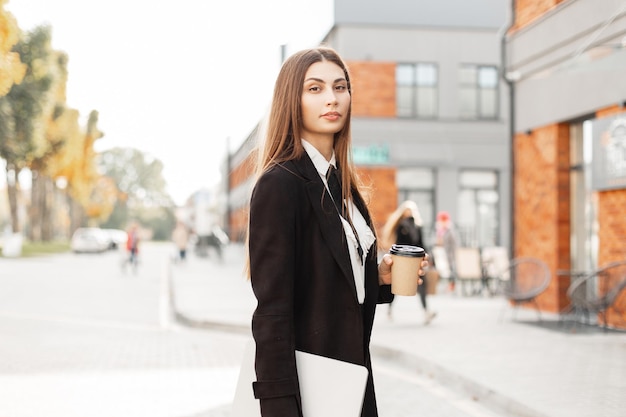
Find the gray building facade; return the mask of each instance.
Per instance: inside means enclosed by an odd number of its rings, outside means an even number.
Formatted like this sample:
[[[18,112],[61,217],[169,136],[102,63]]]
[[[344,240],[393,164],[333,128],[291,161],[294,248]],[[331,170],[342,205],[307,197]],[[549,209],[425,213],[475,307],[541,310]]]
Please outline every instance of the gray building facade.
[[[506,27],[509,2],[501,0],[382,1],[335,0],[335,23],[323,41],[336,49],[346,61],[392,62],[396,64],[396,117],[354,117],[352,123],[356,164],[386,164],[397,168],[398,203],[408,198],[417,201],[428,231],[432,231],[437,211],[448,211],[457,227],[464,246],[508,246],[510,241],[510,141],[508,87],[500,78],[502,36]],[[382,156],[369,162],[367,149],[377,149]]]

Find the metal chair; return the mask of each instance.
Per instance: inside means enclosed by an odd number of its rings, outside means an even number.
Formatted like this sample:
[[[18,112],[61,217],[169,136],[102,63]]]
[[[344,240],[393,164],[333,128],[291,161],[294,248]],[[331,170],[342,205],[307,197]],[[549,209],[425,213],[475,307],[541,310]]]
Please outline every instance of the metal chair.
[[[485,284],[488,288],[491,295],[499,294],[502,293],[502,287],[505,282],[502,273],[510,267],[510,260],[507,248],[502,246],[488,246],[481,249],[481,256],[484,272]]]
[[[541,313],[537,301],[537,297],[547,289],[551,280],[551,274],[549,268],[546,263],[539,259],[530,257],[520,257],[512,260],[509,267],[501,275],[500,279],[504,284],[502,288],[504,296],[507,300],[513,304],[516,310],[520,304],[534,302],[540,321],[541,319]]]
[[[612,262],[589,274],[573,281],[567,291],[567,295],[571,302],[571,310],[576,317],[581,313],[585,318],[585,322],[589,325],[589,315],[594,314],[600,316],[605,330],[607,329],[608,323],[607,316],[610,310],[614,310],[624,319],[624,311],[616,303],[621,293],[626,287],[626,260],[621,261]]]

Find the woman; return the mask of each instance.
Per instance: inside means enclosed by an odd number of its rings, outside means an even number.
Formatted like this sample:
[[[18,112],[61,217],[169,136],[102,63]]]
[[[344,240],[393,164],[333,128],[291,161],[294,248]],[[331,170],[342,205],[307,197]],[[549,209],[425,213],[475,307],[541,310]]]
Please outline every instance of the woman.
[[[391,301],[391,257],[387,256],[377,265],[374,228],[361,192],[361,187],[350,158],[350,130],[351,96],[349,73],[341,58],[330,48],[321,47],[297,52],[285,61],[276,81],[265,143],[259,154],[259,175],[251,196],[248,238],[249,270],[252,287],[258,303],[252,319],[252,330],[256,345],[255,367],[257,380],[253,385],[255,397],[260,399],[262,417],[297,417],[302,415],[295,360],[295,349],[365,366],[370,370],[361,416],[378,416],[371,369],[369,345],[376,304]],[[331,197],[326,176],[329,167],[337,167],[337,172],[329,176],[330,184],[342,179],[336,198]]]
[[[457,245],[457,237],[449,213],[445,211],[441,211],[437,213],[436,222],[436,245],[443,247],[445,251],[446,256],[450,269],[450,274],[449,291],[451,292],[455,291],[456,272],[456,268],[455,253]]]
[[[186,258],[187,248],[189,241],[189,231],[185,223],[181,221],[177,221],[176,227],[174,229],[172,233],[172,240],[176,248],[177,252],[177,256],[176,260],[182,262],[182,263],[186,262]]]
[[[393,244],[408,245],[417,246],[426,249],[423,242],[422,231],[423,221],[417,205],[414,201],[406,200],[390,215],[383,228],[382,242],[383,250],[387,251]],[[418,292],[424,312],[424,324],[428,324],[436,317],[436,312],[429,310],[427,303],[427,292],[426,277],[422,277],[423,284],[418,286]],[[388,304],[388,316],[391,320],[392,314],[392,303]]]

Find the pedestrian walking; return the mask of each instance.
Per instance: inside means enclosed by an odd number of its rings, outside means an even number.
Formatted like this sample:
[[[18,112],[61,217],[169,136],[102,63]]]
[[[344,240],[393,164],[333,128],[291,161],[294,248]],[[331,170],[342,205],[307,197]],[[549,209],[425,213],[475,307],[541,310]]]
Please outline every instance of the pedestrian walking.
[[[126,248],[127,256],[126,260],[123,265],[123,269],[125,269],[126,265],[129,265],[133,272],[137,274],[138,266],[138,259],[140,239],[139,232],[139,228],[137,224],[133,223],[128,230],[127,235]]]
[[[449,291],[452,292],[455,290],[456,276],[456,255],[457,241],[458,241],[452,220],[448,212],[444,211],[441,211],[437,213],[435,229],[436,235],[435,241],[437,245],[443,247],[450,271]]]
[[[381,240],[383,249],[386,253],[393,244],[417,246],[423,248],[427,251],[423,241],[423,220],[416,203],[411,200],[406,200],[400,204],[397,208],[388,218],[383,227]],[[418,286],[418,294],[424,313],[424,324],[428,324],[435,318],[437,313],[429,309],[427,301],[427,283],[428,276],[422,277],[422,284]],[[388,316],[391,320],[393,315],[392,310],[393,301],[388,304]]]
[[[177,253],[176,256],[176,260],[182,263],[186,262],[186,257],[187,249],[189,242],[190,235],[189,230],[183,221],[178,221],[172,233],[172,240],[176,248]]]
[[[253,189],[250,204],[248,241],[249,271],[257,306],[252,318],[252,331],[256,345],[256,380],[253,386],[263,417],[302,417],[302,411],[294,351],[299,350],[364,366],[369,372],[362,410],[362,417],[378,416],[372,373],[369,344],[377,303],[387,303],[394,299],[390,289],[392,256],[386,255],[377,265],[376,236],[358,175],[350,159],[351,84],[348,69],[338,54],[331,48],[320,47],[297,52],[285,61],[276,80],[265,141],[260,150],[259,175]],[[423,261],[419,274],[423,273],[428,261]]]

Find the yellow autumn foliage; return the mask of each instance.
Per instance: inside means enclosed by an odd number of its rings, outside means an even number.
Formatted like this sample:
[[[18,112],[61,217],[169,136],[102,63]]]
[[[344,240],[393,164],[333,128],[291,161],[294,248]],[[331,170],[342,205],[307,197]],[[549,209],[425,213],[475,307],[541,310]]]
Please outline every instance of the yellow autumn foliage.
[[[101,176],[97,181],[94,188],[89,202],[86,207],[86,213],[89,218],[104,221],[111,215],[117,199],[118,190],[116,185],[112,178]]]
[[[65,54],[57,52],[54,56],[57,63],[58,72],[51,90],[53,98],[45,111],[46,116],[45,137],[49,148],[56,149],[46,159],[43,167],[44,173],[54,179],[64,178],[67,183],[67,190],[70,196],[84,208],[88,217],[102,220],[106,220],[114,208],[117,191],[115,184],[109,179],[101,177],[96,168],[96,153],[94,149],[94,142],[104,135],[97,129],[97,113],[92,111],[88,124],[83,130],[79,124],[79,112],[66,106],[66,89],[68,77],[66,66],[67,58]]]
[[[10,90],[13,84],[19,84],[22,80],[26,71],[26,66],[22,63],[18,54],[10,50],[19,41],[19,28],[13,15],[4,9],[4,7],[8,0],[0,0],[0,97],[6,95]]]

